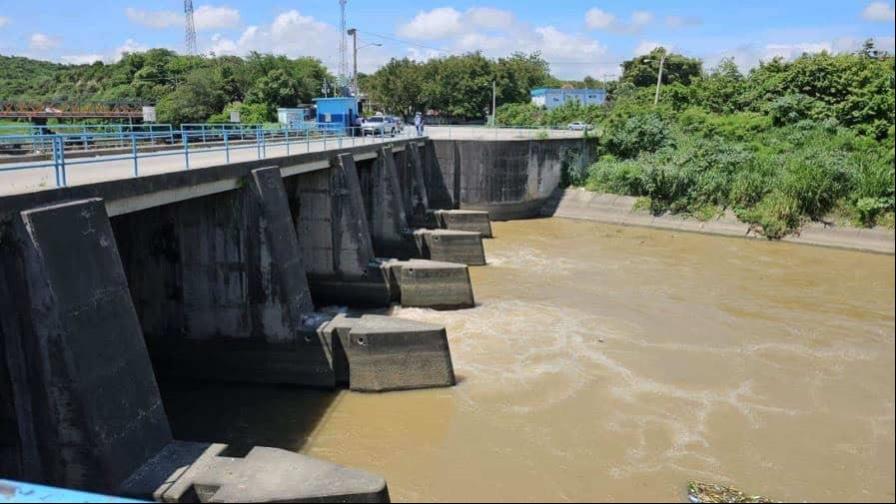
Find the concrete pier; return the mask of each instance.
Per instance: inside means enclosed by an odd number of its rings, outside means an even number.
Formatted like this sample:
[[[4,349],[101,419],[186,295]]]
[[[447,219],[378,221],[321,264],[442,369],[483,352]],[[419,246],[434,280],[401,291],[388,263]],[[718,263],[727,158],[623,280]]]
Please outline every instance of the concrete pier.
[[[4,255],[4,279],[18,292],[18,301],[3,300],[4,308],[16,304],[18,324],[4,320],[2,337],[5,359],[0,370],[15,392],[10,398],[16,426],[5,430],[6,442],[14,435],[16,450],[4,450],[3,468],[17,468],[16,478],[78,489],[174,502],[197,501],[235,502],[240,501],[388,501],[388,492],[383,478],[280,450],[255,448],[244,457],[227,454],[227,446],[177,442],[173,439],[118,252],[115,237],[102,200],[87,199],[21,211],[4,239],[13,240],[18,251],[16,261]]]

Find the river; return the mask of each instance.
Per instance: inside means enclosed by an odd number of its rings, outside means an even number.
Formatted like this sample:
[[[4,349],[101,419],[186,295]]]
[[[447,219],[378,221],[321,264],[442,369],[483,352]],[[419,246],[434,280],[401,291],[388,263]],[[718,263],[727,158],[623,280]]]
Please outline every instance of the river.
[[[486,243],[489,266],[471,269],[478,306],[469,310],[442,312],[417,309],[394,309],[394,315],[446,325],[459,384],[455,388],[376,395],[314,392],[285,388],[182,385],[164,395],[176,434],[180,439],[212,439],[279,446],[384,475],[394,501],[632,501],[645,500],[684,501],[687,480],[696,479],[733,484],[749,492],[789,501],[893,501],[894,485],[894,257],[796,245],[615,226],[559,219],[493,223],[496,238]]]

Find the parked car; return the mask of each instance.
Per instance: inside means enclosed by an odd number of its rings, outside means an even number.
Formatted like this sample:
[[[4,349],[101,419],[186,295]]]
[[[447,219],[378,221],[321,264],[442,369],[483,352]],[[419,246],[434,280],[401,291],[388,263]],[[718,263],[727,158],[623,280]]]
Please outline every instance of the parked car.
[[[394,127],[396,133],[402,133],[404,128],[404,124],[402,120],[398,117],[394,116],[386,116],[388,121],[391,122]]]
[[[579,121],[573,122],[568,125],[568,130],[579,131],[584,131],[591,130],[592,126],[586,123]]]
[[[388,120],[387,116],[374,116],[366,118],[362,123],[362,135],[386,136],[387,135],[394,136],[397,131],[397,126],[393,121]]]

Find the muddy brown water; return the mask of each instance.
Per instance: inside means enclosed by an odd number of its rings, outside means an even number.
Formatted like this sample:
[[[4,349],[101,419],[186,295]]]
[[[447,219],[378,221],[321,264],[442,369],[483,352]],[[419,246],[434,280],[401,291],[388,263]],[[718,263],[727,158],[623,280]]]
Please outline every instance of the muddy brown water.
[[[894,501],[894,257],[786,244],[621,227],[559,219],[494,223],[496,239],[486,242],[490,266],[471,270],[479,307],[451,312],[396,308],[394,315],[447,325],[459,385],[455,388],[374,395],[314,392],[286,388],[185,385],[166,387],[166,402],[177,436],[279,446],[384,475],[394,501],[684,501],[688,479],[727,483],[781,500]]]

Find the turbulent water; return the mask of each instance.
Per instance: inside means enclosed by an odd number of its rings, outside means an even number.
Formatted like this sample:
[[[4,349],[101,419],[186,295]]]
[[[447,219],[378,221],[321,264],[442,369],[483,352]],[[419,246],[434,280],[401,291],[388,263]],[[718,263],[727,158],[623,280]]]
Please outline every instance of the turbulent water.
[[[786,244],[618,227],[558,219],[494,223],[496,238],[487,242],[488,267],[472,269],[477,308],[451,312],[397,308],[394,315],[447,325],[459,386],[449,389],[373,395],[349,393],[331,394],[258,387],[182,387],[165,398],[178,435],[279,446],[385,475],[394,501],[684,500],[687,480],[696,479],[733,484],[745,490],[783,500],[894,500],[894,258]]]

